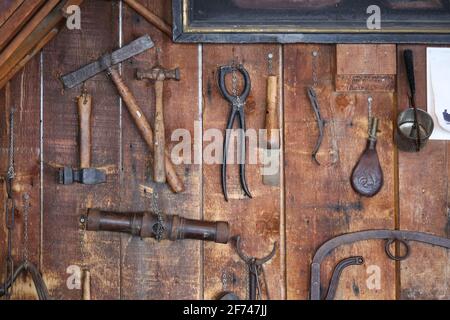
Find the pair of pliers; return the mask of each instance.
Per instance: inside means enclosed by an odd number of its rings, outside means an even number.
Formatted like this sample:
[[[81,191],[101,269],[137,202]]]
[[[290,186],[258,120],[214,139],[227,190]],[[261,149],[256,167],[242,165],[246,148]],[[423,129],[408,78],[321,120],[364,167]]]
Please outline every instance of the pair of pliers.
[[[245,68],[241,65],[236,66],[221,66],[219,69],[219,88],[223,97],[231,104],[231,109],[225,133],[225,140],[223,152],[222,175],[222,188],[226,202],[228,199],[226,176],[227,156],[230,141],[231,129],[232,131],[235,118],[238,117],[239,119],[240,135],[241,155],[241,159],[239,159],[240,169],[240,179],[241,185],[246,195],[252,199],[252,196],[250,192],[246,181],[245,170],[246,148],[246,144],[245,135],[246,127],[244,109],[245,104],[251,89],[251,82],[249,74]],[[238,72],[242,74],[244,81],[244,86],[243,90],[240,94],[232,95],[227,89],[225,79],[227,74],[232,73],[233,72]]]

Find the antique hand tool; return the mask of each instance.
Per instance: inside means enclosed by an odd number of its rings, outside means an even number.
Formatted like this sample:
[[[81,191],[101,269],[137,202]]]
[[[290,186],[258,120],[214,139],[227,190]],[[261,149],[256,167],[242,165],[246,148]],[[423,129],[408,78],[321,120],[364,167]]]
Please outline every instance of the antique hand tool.
[[[245,173],[246,147],[246,143],[245,134],[246,128],[244,108],[247,99],[251,89],[251,82],[249,74],[245,68],[241,65],[236,66],[223,66],[219,68],[219,89],[223,96],[231,105],[231,109],[225,133],[225,140],[223,152],[222,175],[222,187],[224,195],[226,201],[228,201],[227,183],[226,179],[227,155],[229,147],[231,132],[232,131],[235,118],[239,117],[240,137],[240,145],[241,149],[239,162],[240,168],[240,179],[241,185],[246,195],[250,198],[252,197],[247,185]],[[239,95],[237,92],[237,72],[241,73],[244,79],[244,86],[243,90]],[[230,94],[226,86],[225,79],[227,74],[233,73],[232,95]]]
[[[388,230],[371,230],[345,234],[329,240],[322,245],[316,252],[313,259],[311,267],[311,300],[329,299],[333,299],[339,282],[339,277],[344,268],[353,265],[360,265],[364,263],[364,259],[358,256],[345,259],[339,263],[336,267],[331,280],[327,295],[324,297],[321,292],[324,287],[321,282],[321,265],[324,260],[332,251],[341,246],[351,244],[362,241],[373,240],[385,240],[385,252],[390,259],[397,261],[402,261],[408,258],[411,252],[409,242],[414,241],[434,246],[438,246],[443,248],[450,249],[450,239],[440,237],[425,233],[412,231]],[[403,245],[406,251],[402,256],[397,256],[391,252],[391,246],[394,242],[398,242]]]
[[[14,164],[14,110],[12,109],[10,114],[9,147],[9,166],[6,176],[4,180],[6,184],[7,197],[5,206],[6,210],[5,214],[7,234],[7,244],[6,273],[4,283],[0,285],[0,297],[5,296],[7,300],[10,298],[13,285],[16,280],[20,275],[28,273],[31,275],[39,300],[45,300],[49,299],[49,294],[45,283],[40,273],[34,264],[29,260],[28,247],[28,221],[30,205],[30,197],[28,193],[22,194],[23,206],[23,237],[24,241],[23,248],[23,260],[16,269],[13,260],[13,235],[15,227],[15,223],[16,205],[14,199],[13,183],[16,174]]]
[[[240,236],[236,236],[236,250],[240,258],[246,263],[248,267],[249,285],[249,300],[253,300],[262,299],[262,292],[261,285],[259,279],[260,274],[264,274],[263,265],[272,259],[275,255],[277,246],[277,242],[274,243],[273,248],[270,254],[263,258],[257,259],[259,258],[251,257],[247,256],[242,250],[240,241],[241,241]],[[270,300],[268,293],[268,300]],[[267,283],[266,288],[267,290]]]
[[[351,178],[351,184],[355,192],[367,197],[373,197],[380,191],[383,185],[383,174],[376,149],[378,125],[379,121],[377,118],[371,116],[371,112],[369,112],[369,135],[367,145],[356,166],[354,167]],[[369,111],[371,108],[372,98],[369,96]]]
[[[156,67],[149,71],[141,70],[137,71],[137,79],[141,80],[146,79],[154,80],[155,83],[156,106],[154,128],[154,145],[153,149],[154,159],[153,163],[154,173],[154,178],[155,182],[162,183],[166,183],[165,162],[165,136],[163,96],[164,86],[164,81],[171,79],[178,81],[180,80],[180,73],[178,68],[170,70],[166,70],[160,67]]]
[[[150,212],[126,213],[122,213],[89,209],[86,217],[87,221],[86,230],[91,231],[108,231],[126,233],[143,238],[156,237],[157,235],[159,226],[158,215]],[[177,215],[165,215],[163,223],[165,227],[161,238],[173,241],[185,239],[191,239],[209,241],[226,244],[229,239],[229,227],[227,222],[220,221],[216,222],[203,221],[183,218]]]
[[[68,167],[60,168],[59,171],[59,176],[58,183],[68,185],[76,182],[89,185],[104,183],[106,182],[106,173],[102,170],[91,167],[91,124],[92,102],[92,96],[88,94],[84,86],[81,96],[77,97],[80,131],[79,141],[80,147],[80,168],[79,170]]]
[[[434,123],[432,117],[425,111],[416,107],[416,86],[414,68],[414,58],[412,50],[404,50],[404,59],[410,92],[409,97],[410,104],[409,108],[399,114],[397,120],[397,128],[395,138],[398,148],[403,151],[418,152],[422,149],[434,130]]]
[[[124,82],[118,71],[112,68],[113,66],[147,50],[153,47],[154,45],[150,37],[146,35],[137,39],[113,53],[102,56],[99,60],[87,65],[76,71],[63,76],[62,80],[66,88],[72,88],[77,85],[84,82],[99,73],[105,71],[111,78],[130,113],[135,123],[141,134],[151,151],[153,151],[154,139],[152,128],[145,116],[142,110],[138,105],[134,96]],[[167,182],[175,193],[184,191],[184,187],[183,183],[178,176],[170,159],[170,154],[166,148],[165,165]]]
[[[263,184],[271,186],[278,186],[280,178],[280,168],[279,164],[280,146],[280,139],[279,122],[277,108],[278,86],[278,76],[273,74],[273,53],[268,53],[268,63],[269,75],[267,79],[267,95],[266,99],[267,103],[266,116],[265,122],[267,134],[267,150],[264,150],[264,155],[272,161],[277,160],[277,170],[275,174],[271,174],[263,173]]]
[[[317,159],[317,154],[319,150],[323,140],[324,132],[325,121],[323,119],[320,112],[320,105],[319,105],[316,93],[313,87],[309,87],[307,90],[311,105],[315,115],[318,127],[319,133],[318,139],[316,143],[315,147],[312,153],[312,157],[316,164],[320,165],[320,163]]]

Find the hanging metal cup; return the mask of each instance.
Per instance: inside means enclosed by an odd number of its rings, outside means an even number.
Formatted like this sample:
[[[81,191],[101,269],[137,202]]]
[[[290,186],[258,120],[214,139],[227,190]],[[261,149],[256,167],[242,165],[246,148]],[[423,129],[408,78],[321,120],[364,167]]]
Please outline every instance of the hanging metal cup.
[[[425,111],[416,107],[416,88],[414,68],[414,59],[412,50],[404,50],[404,59],[410,92],[410,107],[399,114],[397,118],[397,127],[395,135],[395,141],[399,150],[410,152],[419,152],[425,145],[434,130],[434,123],[432,117]]]
[[[417,121],[419,128],[420,139],[417,139],[417,130],[415,124],[414,108],[408,108],[399,114],[397,118],[397,127],[395,135],[395,142],[400,150],[408,152],[416,152],[421,150],[426,144],[434,129],[434,123],[432,117],[426,112],[420,109],[417,109]]]

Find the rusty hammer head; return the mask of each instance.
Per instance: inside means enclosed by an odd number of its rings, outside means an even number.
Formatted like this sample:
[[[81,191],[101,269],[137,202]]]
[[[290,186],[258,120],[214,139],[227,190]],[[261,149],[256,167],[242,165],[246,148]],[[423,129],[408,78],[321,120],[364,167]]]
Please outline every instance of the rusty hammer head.
[[[156,67],[152,69],[147,71],[148,70],[138,70],[136,76],[138,80],[148,79],[158,81],[162,81],[170,79],[173,79],[179,81],[180,79],[180,73],[179,68],[177,68],[170,70],[166,70],[160,67]]]

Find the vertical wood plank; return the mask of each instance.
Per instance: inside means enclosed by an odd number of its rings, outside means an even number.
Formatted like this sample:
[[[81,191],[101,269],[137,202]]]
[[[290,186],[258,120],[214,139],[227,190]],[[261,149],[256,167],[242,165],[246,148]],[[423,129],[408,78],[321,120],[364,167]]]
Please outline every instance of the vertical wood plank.
[[[385,180],[384,187],[376,197],[369,199],[358,196],[352,189],[350,183],[351,173],[365,147],[367,139],[367,103],[368,93],[335,93],[333,85],[336,59],[334,46],[326,45],[286,45],[284,49],[285,63],[284,67],[285,81],[285,162],[286,194],[287,290],[287,299],[309,299],[310,265],[314,253],[323,242],[335,236],[349,232],[370,229],[394,227],[394,176],[392,134],[393,95],[389,93],[373,93],[374,102],[373,114],[381,120],[378,146],[377,147]],[[386,259],[382,244],[378,242],[368,242],[340,248],[327,259],[322,268],[324,283],[328,283],[331,272],[338,261],[353,255],[362,255],[366,259],[365,266],[349,268],[343,275],[336,299],[389,299],[395,297],[395,264]],[[312,85],[312,51],[319,51],[317,74],[319,82],[316,89],[323,117],[326,121],[324,141],[318,155],[321,166],[317,166],[310,157],[318,134],[316,121],[305,88]],[[369,290],[366,285],[366,268],[371,265],[377,265],[381,271],[381,290]]]
[[[110,80],[102,73],[86,82],[86,88],[93,98],[92,135],[92,166],[105,168],[109,172],[107,184],[91,186],[74,184],[68,186],[56,184],[57,166],[65,166],[79,167],[79,151],[78,136],[79,130],[76,98],[81,92],[81,86],[63,91],[59,76],[75,70],[117,47],[118,19],[117,4],[105,1],[84,1],[81,7],[82,30],[69,30],[65,28],[45,49],[43,53],[44,87],[44,188],[43,211],[44,219],[43,250],[44,275],[51,294],[54,298],[81,299],[81,289],[68,287],[73,285],[73,277],[68,272],[68,266],[79,266],[83,263],[80,243],[79,218],[87,208],[116,209],[119,205],[118,193],[119,137],[119,110],[118,99]],[[118,299],[120,292],[120,236],[113,234],[87,232],[85,242],[86,261],[91,271],[91,289],[92,299]]]
[[[448,141],[428,141],[427,146],[419,153],[411,153],[399,152],[399,227],[403,230],[421,231],[444,237],[449,237],[449,191],[448,183],[450,158],[448,152]],[[450,256],[448,250],[412,243],[411,248],[411,256],[400,264],[400,278],[401,286],[399,294],[399,299],[450,299],[450,278],[449,274]],[[398,49],[398,106],[399,112],[408,107],[408,89],[405,66],[403,60],[403,50],[412,48],[414,55],[417,92],[417,105],[426,111],[427,99],[426,60],[426,45],[407,46],[402,44]]]
[[[144,34],[149,34],[155,43],[155,47],[123,64],[123,75],[150,123],[153,127],[155,103],[154,83],[148,80],[142,81],[136,80],[136,68],[151,69],[158,63],[164,68],[171,69],[180,67],[181,81],[168,80],[164,82],[164,104],[166,144],[171,150],[179,141],[171,141],[172,132],[177,129],[185,129],[194,138],[194,121],[199,121],[198,102],[198,79],[197,46],[173,44],[169,38],[124,4],[123,26],[124,44]],[[199,299],[202,293],[201,280],[201,242],[188,240],[176,242],[165,241],[158,243],[152,239],[141,239],[122,235],[122,298],[127,299]],[[166,184],[158,185],[153,182],[151,159],[150,151],[135,126],[125,106],[123,106],[123,180],[121,186],[121,211],[152,211],[151,194],[142,194],[142,185],[158,193],[159,208],[167,214],[177,214],[189,218],[200,219],[201,193],[201,175],[200,166],[196,164],[183,164],[176,166],[177,172],[184,182],[186,189],[183,193],[174,194]],[[149,0],[140,2],[157,15],[169,21],[171,14],[170,2],[164,1]],[[156,47],[160,49],[159,61],[157,61]]]
[[[25,225],[24,212],[24,201],[23,197],[26,193],[29,197],[28,224],[28,243],[29,261],[39,268],[40,242],[40,184],[39,163],[40,151],[39,108],[35,108],[39,103],[39,86],[35,86],[40,77],[39,68],[39,60],[35,57],[10,83],[3,91],[4,99],[1,107],[2,111],[2,122],[4,126],[2,133],[5,137],[2,144],[2,176],[8,171],[9,137],[9,116],[11,108],[15,108],[14,121],[14,160],[16,176],[13,183],[13,194],[16,207],[13,243],[13,258],[16,266],[23,261],[25,245],[24,240],[24,229]],[[14,285],[12,299],[32,299],[37,298],[34,289],[30,284],[31,278],[20,277]],[[0,244],[2,254],[0,258],[2,274],[1,278],[4,279],[4,260],[6,252],[7,234],[5,229]],[[5,219],[5,211],[2,209],[2,226]]]
[[[262,185],[261,164],[248,164],[248,155],[246,169],[248,185],[254,199],[246,199],[240,186],[238,164],[229,165],[227,169],[228,192],[230,200],[228,204],[224,199],[221,186],[221,164],[204,164],[203,171],[203,209],[205,219],[229,221],[233,235],[241,235],[243,249],[248,255],[260,258],[269,254],[275,241],[278,243],[276,256],[264,266],[271,299],[282,299],[285,291],[284,282],[283,258],[280,254],[280,217],[280,188]],[[247,129],[255,129],[257,134],[265,126],[266,98],[266,79],[268,75],[267,55],[272,52],[274,56],[273,70],[277,73],[280,61],[279,46],[275,45],[205,45],[203,53],[203,88],[204,104],[203,127],[204,135],[213,133],[209,130],[218,130],[223,138],[230,109],[228,102],[222,98],[217,85],[217,71],[219,66],[231,64],[235,56],[249,72],[252,83],[252,89],[245,108]],[[214,244],[206,244],[204,253],[205,275],[205,299],[213,299],[225,291],[235,292],[242,299],[248,299],[248,268],[238,256],[233,243],[226,247],[219,247]],[[247,142],[247,154],[255,152]],[[212,141],[204,141],[204,150],[208,147]],[[220,146],[219,158],[222,162],[222,150]],[[217,144],[222,145],[221,141],[214,141]],[[204,151],[205,156],[211,153]]]

